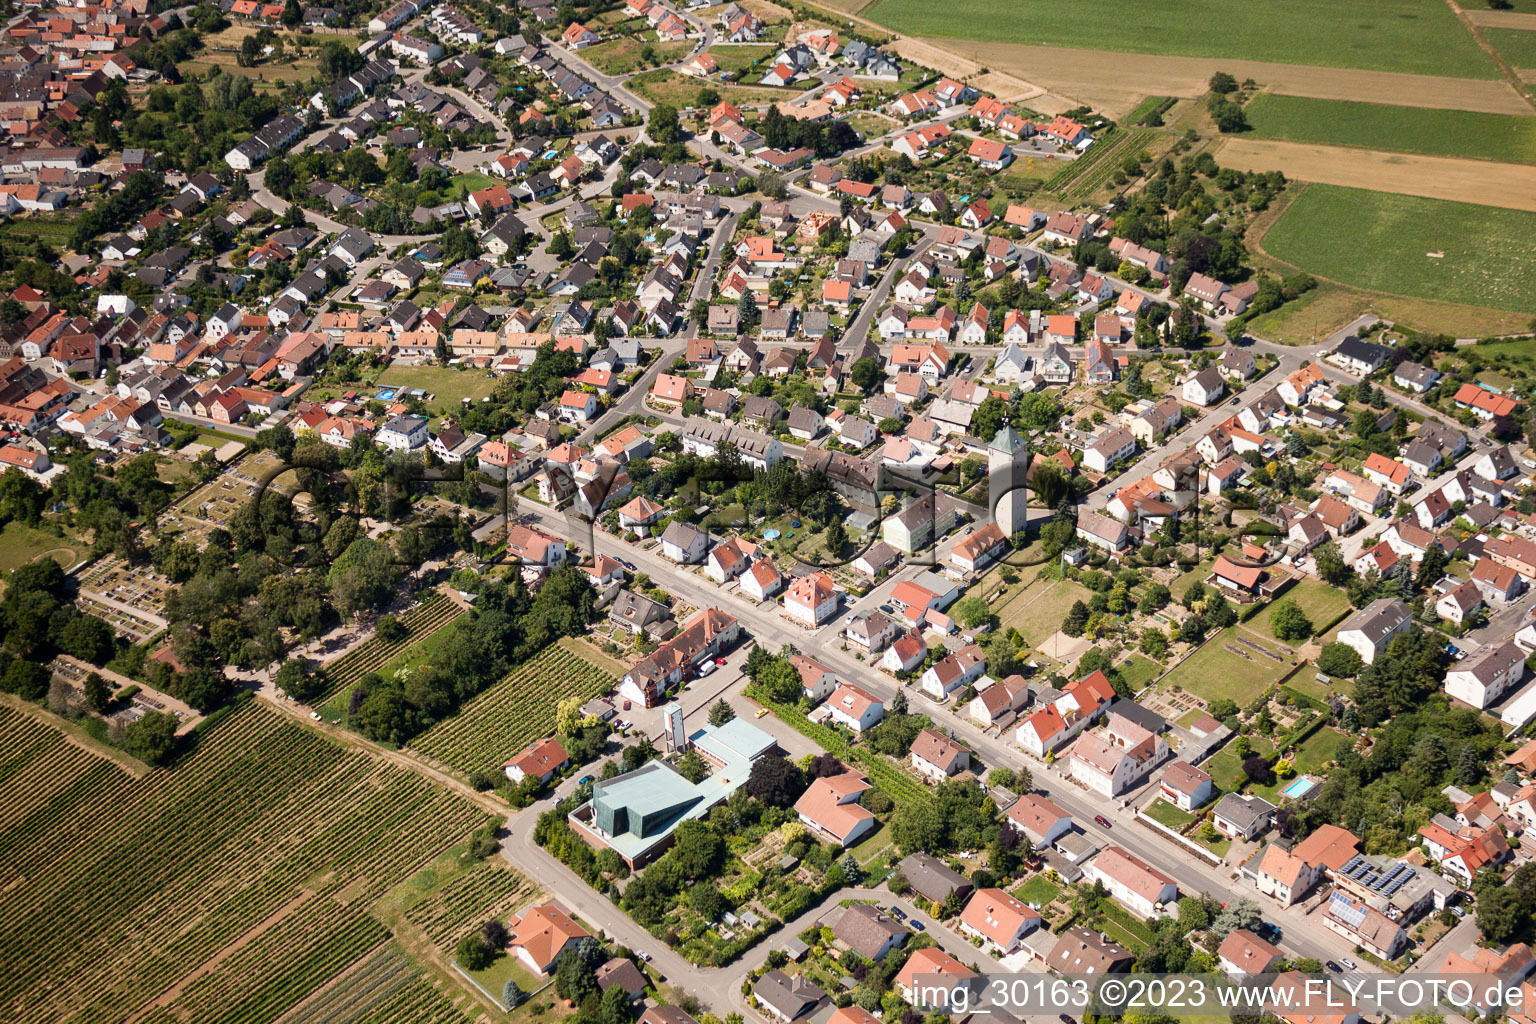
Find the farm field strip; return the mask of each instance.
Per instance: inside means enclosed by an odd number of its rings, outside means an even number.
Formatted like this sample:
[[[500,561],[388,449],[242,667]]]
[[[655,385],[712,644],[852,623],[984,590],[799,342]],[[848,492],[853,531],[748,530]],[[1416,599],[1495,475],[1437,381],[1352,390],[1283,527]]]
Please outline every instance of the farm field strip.
[[[418,866],[485,821],[485,814],[455,796],[439,792],[410,771],[341,747],[253,704],[199,734],[195,747],[175,765],[135,781],[107,760],[81,765],[78,749],[60,737],[38,737],[39,723],[0,707],[0,751],[29,750],[34,763],[71,782],[30,801],[14,755],[0,766],[0,789],[9,812],[0,825],[8,913],[0,923],[0,1004],[15,1024],[132,1019],[140,1009],[148,1022],[193,1019],[214,1024],[256,1024],[274,1019],[387,938],[387,930],[366,913],[369,906]],[[120,879],[111,901],[101,900],[102,879]]]
[[[496,772],[510,755],[552,730],[558,703],[569,696],[594,697],[614,685],[614,675],[559,644],[544,651],[465,704],[456,715],[432,727],[412,742],[411,747],[467,775],[479,771]]]
[[[1242,80],[1250,77],[1270,92],[1393,105],[1480,111],[1528,116],[1532,109],[1508,81],[1491,78],[1457,77],[1276,62],[1272,60],[1239,60],[1228,57],[1178,56],[1124,52],[1104,47],[1092,49],[986,40],[941,39],[935,43],[990,68],[1024,78],[1037,85],[1094,105],[1114,115],[1131,111],[1149,94],[1194,98],[1205,96],[1211,74],[1221,69]]]
[[[1288,96],[1266,93],[1254,98],[1245,109],[1254,137],[1390,151],[1524,163],[1536,162],[1536,117],[1443,110]]]
[[[1122,52],[1249,60],[1485,79],[1497,77],[1496,67],[1442,0],[1378,0],[1367,7],[1338,5],[1327,0],[1293,0],[1271,5],[1245,5],[1238,17],[1226,0],[1153,0],[1130,18],[1119,4],[1083,5],[1072,0],[1037,0],[1029,5],[1027,18],[990,0],[959,0],[937,5],[925,0],[879,0],[861,11],[861,16],[905,35],[988,39],[1006,43],[1042,43],[1063,47],[1088,46]]]

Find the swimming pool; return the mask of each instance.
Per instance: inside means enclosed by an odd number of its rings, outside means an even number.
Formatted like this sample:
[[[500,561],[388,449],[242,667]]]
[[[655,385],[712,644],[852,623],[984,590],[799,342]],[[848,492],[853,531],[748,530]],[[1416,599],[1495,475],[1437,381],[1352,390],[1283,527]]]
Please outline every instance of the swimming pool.
[[[1303,776],[1292,781],[1280,791],[1282,796],[1298,799],[1310,792],[1317,784],[1315,780],[1309,777]]]
[[[387,401],[393,399],[396,394],[396,389],[388,388],[379,391],[377,396],[380,401]]]

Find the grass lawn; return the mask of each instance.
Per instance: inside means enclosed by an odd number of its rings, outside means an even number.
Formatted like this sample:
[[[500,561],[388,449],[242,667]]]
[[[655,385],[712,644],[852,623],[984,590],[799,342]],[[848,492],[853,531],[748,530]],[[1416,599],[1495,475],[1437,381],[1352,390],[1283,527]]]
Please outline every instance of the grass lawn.
[[[1536,68],[1536,31],[1498,28],[1484,28],[1480,30],[1485,38],[1511,66],[1521,68]]]
[[[1424,298],[1473,303],[1528,313],[1536,312],[1536,213],[1324,185],[1309,185],[1264,237],[1263,246],[1271,256],[1346,284]],[[1426,255],[1432,252],[1444,253],[1442,259]]]
[[[9,572],[46,554],[52,557],[66,569],[76,563],[84,553],[84,547],[69,540],[29,526],[17,521],[13,521],[6,524],[0,534],[0,571]]]
[[[1305,695],[1325,702],[1335,694],[1335,690],[1317,681],[1315,677],[1316,672],[1304,672],[1298,674],[1286,683],[1286,688],[1295,690]],[[1347,680],[1338,680],[1346,687],[1352,684]]]
[[[476,401],[491,394],[498,381],[483,371],[460,370],[449,367],[391,365],[379,377],[376,383],[381,387],[389,386],[422,388],[433,396],[427,404],[439,414],[455,411],[461,406],[461,400],[466,397]]]
[[[892,841],[888,824],[881,824],[879,828],[867,838],[854,846],[850,851],[859,865],[865,865],[870,861],[882,850],[890,846]]]
[[[1509,162],[1536,162],[1536,117],[1383,105],[1262,93],[1245,108],[1255,136],[1292,141],[1329,144],[1444,156],[1461,156]],[[1530,36],[1536,45],[1536,33],[1513,33]]]
[[[1208,701],[1224,697],[1232,699],[1240,706],[1245,705],[1289,670],[1289,662],[1277,662],[1245,647],[1252,660],[1246,659],[1226,649],[1226,643],[1241,648],[1235,641],[1233,630],[1229,629],[1212,637],[1191,657],[1186,659],[1163,680],[1161,689],[1171,689],[1176,686]]]
[[[1078,600],[1087,602],[1092,594],[1087,588],[1073,581],[1051,581],[1047,579],[1031,585],[997,611],[1002,628],[1016,627],[1030,645],[1037,646],[1057,631],[1073,603]],[[1043,589],[1040,584],[1050,584]]]
[[[1246,783],[1246,779],[1241,770],[1242,760],[1236,753],[1233,745],[1229,743],[1220,750],[1208,763],[1205,768],[1211,775],[1218,788],[1224,791],[1240,791]],[[1272,742],[1266,737],[1256,735],[1249,738],[1255,754],[1270,756],[1274,751]]]
[[[1178,577],[1168,586],[1174,602],[1181,602],[1189,589],[1196,581],[1203,582],[1210,574],[1214,561],[1213,555]]]
[[[1274,4],[1233,6],[1223,0],[1150,0],[1129,17],[1121,4],[1082,5],[1071,0],[1035,0],[1022,12],[990,0],[960,0],[938,5],[926,0],[877,0],[860,15],[905,34],[1196,57],[1243,59],[1487,79],[1496,77],[1496,68],[1441,0],[1380,0],[1367,6],[1341,5],[1324,0],[1283,0]]]
[[[621,36],[582,50],[582,58],[604,73],[610,75],[630,74],[645,66],[670,63],[680,59],[690,51],[693,45],[692,41],[678,42],[661,42],[654,40],[645,41],[631,37]],[[651,62],[642,60],[641,53],[648,45],[655,55]]]
[[[1196,816],[1180,809],[1165,799],[1159,798],[1151,803],[1146,809],[1146,815],[1156,821],[1176,831],[1180,831],[1196,820]]]
[[[707,82],[664,69],[659,69],[634,76],[626,83],[631,90],[654,103],[667,103],[679,106],[689,106],[694,104],[700,90],[706,87],[714,89],[725,99],[737,104],[755,104],[785,102],[802,91],[795,87],[783,89],[764,86],[746,85],[716,81]]]
[[[531,993],[542,983],[520,964],[516,957],[504,954],[497,957],[490,966],[480,971],[465,971],[494,996],[499,996],[503,990],[508,979],[515,979],[524,993]]]
[[[1136,657],[1120,666],[1120,671],[1127,685],[1133,690],[1139,690],[1158,676],[1163,670],[1162,666],[1146,657]]]
[[[715,60],[722,74],[735,73],[760,61],[765,62],[771,61],[778,51],[776,47],[759,45],[726,44],[714,46],[707,51]],[[764,72],[769,69],[765,65]]]
[[[1013,891],[1013,895],[1026,904],[1031,903],[1043,907],[1061,895],[1063,891],[1061,887],[1044,875],[1035,875]]]
[[[1317,580],[1307,579],[1292,586],[1266,608],[1251,619],[1247,625],[1262,640],[1271,640],[1275,638],[1272,623],[1275,607],[1287,599],[1295,601],[1317,629],[1331,622],[1350,608],[1346,591],[1331,587]]]
[[[387,679],[402,670],[413,671],[420,666],[429,665],[436,652],[449,637],[456,633],[463,624],[468,621],[468,616],[463,616],[425,637],[419,642],[407,647],[377,671],[380,676]]]
[[[1304,772],[1317,772],[1327,763],[1338,759],[1341,754],[1352,747],[1355,741],[1355,737],[1332,728],[1324,727],[1303,741],[1297,751],[1295,763],[1298,770]]]
[[[479,172],[466,172],[456,176],[450,181],[450,186],[460,198],[469,196],[469,194],[497,184],[496,179]]]

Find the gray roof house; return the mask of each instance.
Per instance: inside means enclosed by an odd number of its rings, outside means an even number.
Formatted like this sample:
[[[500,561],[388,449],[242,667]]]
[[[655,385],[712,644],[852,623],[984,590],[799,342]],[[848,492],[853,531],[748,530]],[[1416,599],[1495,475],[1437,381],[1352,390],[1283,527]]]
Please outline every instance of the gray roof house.
[[[913,853],[900,862],[898,869],[915,891],[930,901],[942,902],[953,892],[958,892],[962,899],[974,889],[972,883],[962,875],[935,858],[925,853]]]

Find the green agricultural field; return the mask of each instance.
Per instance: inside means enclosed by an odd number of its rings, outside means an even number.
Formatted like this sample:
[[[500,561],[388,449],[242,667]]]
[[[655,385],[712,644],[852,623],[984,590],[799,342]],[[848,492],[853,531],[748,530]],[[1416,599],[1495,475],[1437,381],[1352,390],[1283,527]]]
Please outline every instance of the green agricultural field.
[[[497,772],[507,757],[553,731],[558,703],[568,697],[580,697],[584,702],[612,687],[616,681],[610,672],[583,659],[575,650],[563,644],[550,647],[465,704],[458,714],[447,718],[413,740],[412,747],[468,775]]]
[[[457,411],[466,397],[476,401],[491,394],[497,383],[496,378],[481,370],[460,370],[452,367],[391,365],[379,377],[376,384],[380,387],[395,386],[421,388],[433,396],[427,405],[439,415]]]
[[[0,708],[0,748],[8,752],[0,774],[0,853],[7,865],[6,913],[0,916],[0,999],[12,1024],[141,1019],[159,1024],[178,1020],[248,1024],[280,1020],[372,951],[389,948],[390,930],[373,912],[387,894],[488,821],[486,813],[407,769],[332,741],[275,710],[249,702],[203,728],[190,750],[174,764],[137,779],[31,716]],[[368,1020],[437,1024],[459,1016],[424,1005],[409,1013],[368,1013]],[[133,883],[101,888],[111,865],[131,865]],[[351,988],[362,1003],[358,1016],[370,1009],[360,987]]]
[[[1277,661],[1237,642],[1236,626],[1212,637],[1191,657],[1186,659],[1163,680],[1160,689],[1171,689],[1176,686],[1207,701],[1225,697],[1243,706],[1290,670],[1289,660]],[[1248,653],[1247,658],[1227,649],[1228,643]],[[1265,645],[1274,651],[1276,643],[1271,640]]]
[[[1498,77],[1496,68],[1441,0],[1380,0],[1368,5],[1343,5],[1325,0],[1280,0],[1267,4],[1233,4],[1220,0],[1144,0],[1132,9],[1122,4],[1103,3],[1087,5],[1068,0],[1030,0],[1018,5],[1003,5],[991,0],[957,0],[939,5],[927,0],[878,0],[860,14],[904,34],[1023,44],[1040,44],[1179,56],[1241,59],[1487,79]]]
[[[1345,284],[1413,296],[1536,314],[1536,213],[1333,186],[1310,184],[1263,238],[1263,246],[1270,256]]]
[[[1372,104],[1281,95],[1265,93],[1254,99],[1245,109],[1255,136],[1298,142],[1317,143],[1442,156],[1468,157],[1507,162],[1536,162],[1536,117]]]
[[[1484,28],[1481,31],[1485,38],[1511,66],[1522,68],[1536,68],[1536,31],[1516,29]]]

